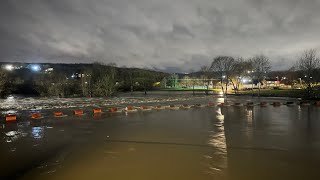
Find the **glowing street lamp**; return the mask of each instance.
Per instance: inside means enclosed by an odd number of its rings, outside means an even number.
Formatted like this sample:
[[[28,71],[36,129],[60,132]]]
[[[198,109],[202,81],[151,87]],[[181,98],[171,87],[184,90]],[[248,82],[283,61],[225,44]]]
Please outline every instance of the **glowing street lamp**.
[[[33,65],[31,65],[31,70],[37,72],[41,70],[41,67],[39,65],[35,64]]]
[[[12,71],[14,69],[13,65],[9,64],[7,66],[6,64],[4,68],[9,71]]]

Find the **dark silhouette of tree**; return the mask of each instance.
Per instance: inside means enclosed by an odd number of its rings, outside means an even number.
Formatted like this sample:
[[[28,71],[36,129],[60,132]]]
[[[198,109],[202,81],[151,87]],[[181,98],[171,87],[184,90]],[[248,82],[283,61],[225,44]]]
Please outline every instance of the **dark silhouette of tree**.
[[[262,82],[265,78],[267,74],[270,70],[271,68],[269,58],[262,54],[261,55],[257,55],[250,59],[250,60],[252,67],[254,77],[257,79],[260,84],[258,88],[259,88],[259,94],[258,94],[260,97],[260,90]]]
[[[235,93],[237,93],[239,91],[240,85],[243,79],[247,76],[248,76],[248,71],[252,71],[252,65],[250,61],[248,60],[244,60],[244,59],[240,57],[235,62],[234,67],[232,71],[230,76],[230,80],[234,88]]]
[[[207,96],[209,91],[210,77],[210,67],[206,66],[202,66],[200,70],[203,74],[203,79],[205,80],[203,80],[206,85],[206,89],[205,93]]]
[[[317,53],[315,49],[308,49],[310,50],[305,50],[301,55],[298,61],[298,65],[299,71],[300,69],[303,74],[303,79],[307,86],[307,92],[308,98],[311,98],[313,89],[312,85],[314,81],[314,76],[316,75],[317,69],[318,68],[319,68],[320,61],[318,57],[317,58]]]
[[[4,97],[6,93],[6,88],[8,87],[6,87],[8,82],[7,79],[7,74],[4,70],[0,69],[0,97]]]
[[[221,87],[223,94],[226,95],[228,90],[229,78],[230,78],[235,65],[235,60],[233,57],[229,56],[219,56],[214,58],[212,63],[210,67],[210,70],[214,72],[218,75],[218,79],[220,79]],[[224,87],[225,85],[225,89]]]

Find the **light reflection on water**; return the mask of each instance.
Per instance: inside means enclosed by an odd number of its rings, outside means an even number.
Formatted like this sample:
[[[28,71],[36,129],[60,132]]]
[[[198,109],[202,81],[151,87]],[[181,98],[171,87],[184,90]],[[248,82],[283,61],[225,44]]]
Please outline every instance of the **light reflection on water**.
[[[214,130],[212,133],[210,141],[209,139],[209,144],[216,148],[218,150],[222,153],[226,154],[227,152],[226,145],[226,141],[224,129],[224,116],[221,112],[221,108],[218,108],[216,111],[216,116],[217,120],[215,124]]]
[[[213,178],[221,178],[224,176],[220,174],[226,173],[224,172],[227,168],[227,149],[225,132],[224,127],[224,116],[221,111],[221,108],[215,109],[216,119],[209,136],[208,144],[214,148],[213,153],[214,154],[209,154],[204,156],[208,161],[208,169],[206,173],[211,174]]]
[[[20,138],[25,137],[29,134],[20,129],[19,129],[15,131],[10,131],[5,133],[6,136],[4,137],[4,141],[8,143],[14,142],[15,141],[19,139]]]
[[[48,126],[37,126],[31,127],[31,129],[29,131],[30,121],[22,121],[22,122],[7,124],[2,124],[3,130],[10,129],[9,131],[3,133],[5,134],[4,138],[3,136],[4,142],[11,143],[16,141],[21,138],[25,138],[29,135],[34,139],[39,139],[43,138],[44,134],[44,129],[51,129],[54,127]]]
[[[253,109],[251,108],[249,108],[245,111],[247,112],[246,117],[247,115],[247,121],[249,126],[252,126],[253,118]]]
[[[43,137],[44,133],[43,129],[45,128],[42,127],[32,127],[32,129],[31,133],[33,138],[35,139],[39,139]]]
[[[24,122],[14,123],[2,124],[2,127],[4,131],[5,136],[4,137],[4,142],[10,143],[15,141],[21,138],[26,137],[28,136],[28,132],[25,130],[29,127],[30,123],[31,122],[26,121]]]
[[[250,140],[251,140],[253,136],[252,132],[253,133],[251,129],[252,129],[254,116],[253,108],[251,107],[247,108],[246,107],[245,113],[246,111],[247,123],[247,128],[245,132],[246,132],[247,139]]]

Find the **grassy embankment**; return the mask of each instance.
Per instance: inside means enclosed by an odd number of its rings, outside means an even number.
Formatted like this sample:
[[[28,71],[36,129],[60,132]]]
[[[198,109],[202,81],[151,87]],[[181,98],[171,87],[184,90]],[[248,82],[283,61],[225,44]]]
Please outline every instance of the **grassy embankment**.
[[[193,89],[191,88],[166,88],[164,89],[158,89],[161,91],[195,91],[200,92],[198,91],[204,92],[208,89],[198,88]],[[220,91],[221,93],[221,89],[210,89],[207,91],[213,92],[215,94],[219,94]]]
[[[260,89],[260,96],[269,97],[304,97],[305,95],[305,90],[301,89]],[[239,94],[244,95],[249,95],[258,96],[259,94],[259,90],[257,89],[252,90],[254,91],[250,90],[245,90],[239,91]]]
[[[306,94],[305,90],[301,89],[260,89],[260,96],[267,97],[304,97]],[[239,91],[237,95],[249,95],[258,96],[259,94],[259,90],[257,89],[252,90],[243,90]],[[191,88],[169,88],[165,89],[159,89],[162,91],[193,91],[193,89]],[[215,94],[219,94],[221,93],[221,89],[209,89],[210,92],[214,91],[212,92]],[[207,90],[205,89],[194,89],[194,91],[200,92],[198,91],[204,92]],[[228,91],[228,94],[235,94],[234,91]]]

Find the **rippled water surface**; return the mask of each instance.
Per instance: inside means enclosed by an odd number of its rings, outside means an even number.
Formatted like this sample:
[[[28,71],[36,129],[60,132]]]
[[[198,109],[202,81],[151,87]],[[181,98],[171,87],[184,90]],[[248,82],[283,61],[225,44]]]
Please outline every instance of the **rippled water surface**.
[[[124,106],[128,104],[138,105],[143,104],[153,105],[164,104],[194,103],[223,102],[222,98],[207,96],[156,97],[144,97],[105,99],[59,99],[47,100],[31,99],[34,103],[27,103],[30,99],[11,100],[16,103],[15,108],[11,107],[9,102],[2,105],[3,114],[13,111],[22,116],[16,123],[2,123],[0,129],[0,173],[1,179],[133,179],[141,180],[161,179],[218,179],[320,179],[318,168],[320,164],[320,108],[313,106],[286,106],[274,107],[270,105],[266,107],[211,107],[170,110],[154,110],[150,112],[124,113],[115,114],[105,113],[99,116],[95,116],[91,113],[92,107],[101,107],[103,110],[109,106]],[[253,99],[245,97],[229,98],[229,102],[264,101],[279,101],[283,102],[287,99]],[[37,120],[32,120],[26,115],[35,109],[45,114],[45,118]],[[64,118],[55,118],[50,115],[56,107],[70,115]],[[82,108],[87,112],[85,116],[73,116],[70,112],[75,108]]]

